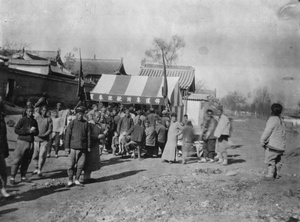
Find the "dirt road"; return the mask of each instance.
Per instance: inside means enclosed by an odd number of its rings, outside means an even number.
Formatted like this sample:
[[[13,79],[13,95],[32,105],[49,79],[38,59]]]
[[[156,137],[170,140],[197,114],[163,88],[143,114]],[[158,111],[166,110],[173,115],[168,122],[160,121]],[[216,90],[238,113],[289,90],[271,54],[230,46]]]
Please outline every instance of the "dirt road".
[[[147,158],[141,161],[137,160],[115,157],[110,154],[101,156],[102,164],[102,169],[92,174],[96,182],[80,187],[64,188],[67,181],[66,166],[67,157],[53,158],[48,159],[45,166],[45,179],[32,177],[33,183],[29,184],[23,183],[8,187],[8,191],[15,193],[15,198],[8,200],[0,199],[0,221],[139,221],[273,221],[298,221],[300,217],[300,177],[300,153],[294,144],[288,148],[282,178],[272,182],[264,180],[265,166],[263,162],[263,150],[259,145],[258,141],[264,126],[264,121],[252,119],[234,120],[234,132],[231,140],[235,145],[229,151],[230,159],[229,166],[223,167],[213,163],[199,163],[195,160],[190,161],[187,165],[162,163],[160,159]],[[31,165],[29,172],[33,170]]]

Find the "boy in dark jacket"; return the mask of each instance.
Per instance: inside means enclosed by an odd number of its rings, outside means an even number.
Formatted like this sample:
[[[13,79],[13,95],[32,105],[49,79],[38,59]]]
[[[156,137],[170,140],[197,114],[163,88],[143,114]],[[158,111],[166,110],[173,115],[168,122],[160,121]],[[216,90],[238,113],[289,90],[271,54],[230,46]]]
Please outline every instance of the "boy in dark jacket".
[[[85,164],[86,156],[86,152],[90,152],[91,142],[91,131],[88,122],[83,119],[84,107],[80,107],[76,109],[76,119],[72,120],[69,124],[66,131],[65,140],[65,152],[69,155],[68,174],[69,180],[66,187],[71,187],[73,184],[73,180],[75,164],[77,166],[76,171],[75,179],[74,183],[78,186],[83,186],[79,179]]]
[[[33,152],[33,148],[34,136],[37,136],[39,133],[37,121],[34,119],[33,115],[34,109],[30,106],[26,108],[26,115],[20,119],[15,128],[15,132],[18,136],[15,152],[14,150],[14,159],[11,168],[11,175],[10,182],[13,186],[15,183],[15,177],[20,166],[21,166],[20,170],[21,176],[21,181],[26,182],[31,182],[26,176],[27,170],[32,158]]]

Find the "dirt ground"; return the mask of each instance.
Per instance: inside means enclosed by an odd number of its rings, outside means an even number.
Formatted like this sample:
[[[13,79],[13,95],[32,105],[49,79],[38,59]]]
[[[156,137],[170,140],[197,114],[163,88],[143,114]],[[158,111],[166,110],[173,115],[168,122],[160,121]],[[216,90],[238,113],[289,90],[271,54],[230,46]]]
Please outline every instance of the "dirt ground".
[[[0,221],[58,221],[190,221],[260,221],[264,222],[289,221],[300,221],[300,149],[298,131],[290,132],[288,136],[288,147],[284,160],[283,177],[274,181],[264,181],[265,168],[263,150],[258,143],[265,122],[257,119],[235,119],[232,140],[233,145],[229,152],[230,161],[228,166],[221,166],[215,163],[199,163],[194,159],[185,165],[178,163],[172,164],[164,163],[158,158],[148,158],[141,161],[128,158],[117,157],[107,154],[101,156],[102,168],[92,174],[96,181],[81,187],[64,188],[67,181],[66,166],[67,158],[62,150],[60,158],[48,158],[45,167],[45,178],[32,177],[32,183],[19,183],[14,186],[8,186],[8,190],[16,196],[8,200],[0,197]],[[10,167],[11,157],[6,160]],[[32,164],[29,171],[30,174],[33,170]],[[17,177],[17,182],[21,179]]]

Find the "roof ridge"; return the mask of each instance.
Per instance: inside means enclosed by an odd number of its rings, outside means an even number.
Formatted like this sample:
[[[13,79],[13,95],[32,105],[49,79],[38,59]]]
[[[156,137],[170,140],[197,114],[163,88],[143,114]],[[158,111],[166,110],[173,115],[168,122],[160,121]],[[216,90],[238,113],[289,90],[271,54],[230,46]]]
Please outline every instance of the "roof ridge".
[[[28,51],[35,52],[33,51],[40,52],[53,52],[57,53],[57,50],[25,50]]]
[[[95,58],[97,59],[91,58],[82,58],[82,60],[95,61],[118,61],[122,62],[122,59],[99,59]],[[77,59],[80,60],[80,58],[75,58],[77,61]]]
[[[141,69],[154,68],[160,69],[164,67],[163,66],[162,64],[150,63],[145,63],[142,67],[141,65]],[[184,69],[195,70],[195,68],[191,66],[179,65],[167,65],[167,69]]]

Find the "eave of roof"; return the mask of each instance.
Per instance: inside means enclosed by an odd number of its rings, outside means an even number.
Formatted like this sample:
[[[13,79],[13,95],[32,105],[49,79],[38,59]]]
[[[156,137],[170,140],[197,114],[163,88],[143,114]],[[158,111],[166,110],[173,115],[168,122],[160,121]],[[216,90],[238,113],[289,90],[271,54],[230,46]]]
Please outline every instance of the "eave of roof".
[[[210,94],[198,94],[194,93],[196,94],[192,94],[187,97],[187,100],[200,101],[208,101],[210,96]]]
[[[171,66],[167,66],[167,70],[166,68],[168,78],[169,77],[179,77],[179,85],[181,89],[188,90],[192,92],[196,91],[195,90],[195,70],[193,67],[189,66],[177,66],[173,65]],[[150,64],[146,63],[145,65],[141,67],[139,74],[141,76],[146,76],[159,77],[163,76],[163,65],[157,64]]]
[[[31,60],[15,59],[10,59],[8,63],[10,64],[8,65],[17,65],[34,66],[48,66],[50,65],[50,61],[46,60]]]
[[[122,59],[116,60],[118,59],[82,59],[82,66],[83,72],[85,76],[91,75],[112,74],[122,74],[126,75]],[[80,59],[76,59],[76,61],[72,69],[72,73],[75,73],[73,74],[79,73],[80,65]]]
[[[57,54],[59,53],[56,51],[49,51],[33,50],[26,50],[27,53],[40,57],[45,59],[56,60]]]

